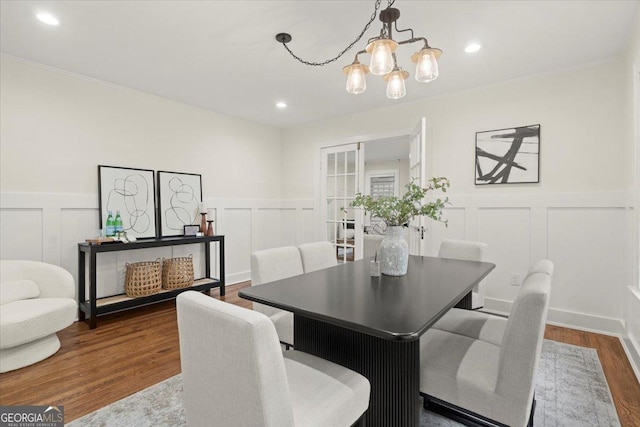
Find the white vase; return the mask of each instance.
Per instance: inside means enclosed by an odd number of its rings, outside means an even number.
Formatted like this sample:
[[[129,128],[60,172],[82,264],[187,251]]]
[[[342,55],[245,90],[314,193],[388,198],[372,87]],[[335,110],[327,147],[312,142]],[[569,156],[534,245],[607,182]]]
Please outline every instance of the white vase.
[[[409,249],[406,241],[403,236],[403,226],[389,226],[386,230],[386,235],[379,245],[379,249],[380,269],[382,274],[393,276],[401,276],[407,274]]]

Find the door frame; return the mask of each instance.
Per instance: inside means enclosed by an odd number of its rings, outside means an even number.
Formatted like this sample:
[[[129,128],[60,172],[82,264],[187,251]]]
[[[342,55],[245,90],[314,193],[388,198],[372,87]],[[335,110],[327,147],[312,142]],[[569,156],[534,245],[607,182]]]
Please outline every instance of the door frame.
[[[321,208],[321,174],[322,176],[321,166],[322,158],[321,153],[322,149],[326,148],[357,143],[366,143],[385,139],[400,138],[409,138],[416,125],[411,125],[413,126],[387,131],[370,133],[338,139],[330,141],[321,141],[317,143],[314,152],[314,163],[316,170],[313,181],[314,213],[314,222],[315,226],[314,235],[314,240],[321,240],[323,227],[322,219],[320,210]],[[432,149],[432,144],[426,144],[427,146],[424,155],[426,159],[427,163],[433,162]],[[422,120],[421,116],[418,120]]]

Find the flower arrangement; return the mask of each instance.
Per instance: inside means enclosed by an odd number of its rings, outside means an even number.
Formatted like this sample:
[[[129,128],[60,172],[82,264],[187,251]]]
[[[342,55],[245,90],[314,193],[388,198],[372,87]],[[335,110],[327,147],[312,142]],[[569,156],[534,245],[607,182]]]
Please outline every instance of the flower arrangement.
[[[425,197],[428,192],[439,190],[445,193],[450,186],[450,181],[444,177],[434,177],[429,180],[427,187],[421,187],[413,181],[406,185],[407,191],[401,198],[393,196],[389,197],[381,197],[375,198],[369,195],[365,195],[358,193],[351,205],[353,207],[362,207],[365,211],[383,220],[387,226],[405,226],[413,217],[420,216],[425,216],[441,222],[442,210],[448,202],[448,197],[443,200],[439,198],[432,202],[425,202]],[[445,225],[448,221],[444,221]]]

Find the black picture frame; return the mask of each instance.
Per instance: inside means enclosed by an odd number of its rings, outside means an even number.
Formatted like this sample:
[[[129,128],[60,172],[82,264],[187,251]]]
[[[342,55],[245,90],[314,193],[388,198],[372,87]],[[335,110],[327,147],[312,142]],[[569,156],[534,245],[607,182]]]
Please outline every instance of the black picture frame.
[[[158,203],[159,233],[161,237],[178,236],[184,236],[184,225],[200,224],[200,205],[202,202],[202,180],[200,174],[164,171],[157,171]]]
[[[506,184],[531,184],[540,182],[540,124],[478,132],[476,134],[475,175],[475,185]]]
[[[99,220],[101,229],[105,229],[108,211],[111,210],[115,219],[116,212],[120,211],[123,222],[123,229],[128,235],[140,239],[157,237],[157,226],[154,170],[104,165],[98,165]]]

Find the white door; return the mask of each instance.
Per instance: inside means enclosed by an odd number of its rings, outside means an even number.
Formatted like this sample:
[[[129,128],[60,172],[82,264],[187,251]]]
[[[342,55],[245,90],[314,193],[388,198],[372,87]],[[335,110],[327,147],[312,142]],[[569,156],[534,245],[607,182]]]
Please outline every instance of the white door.
[[[423,117],[410,134],[410,153],[409,164],[410,179],[422,187],[426,185],[426,126],[426,119]],[[418,217],[411,220],[409,226],[409,250],[411,255],[425,255],[426,251],[425,249],[426,245],[424,241],[426,232],[425,223],[426,219],[422,217]]]
[[[325,238],[336,246],[336,255],[339,261],[345,262],[357,260],[362,258],[363,238],[363,219],[364,215],[361,209],[355,209],[350,206],[357,192],[362,192],[364,165],[364,146],[358,143],[324,148],[321,151],[321,220],[325,228]]]

